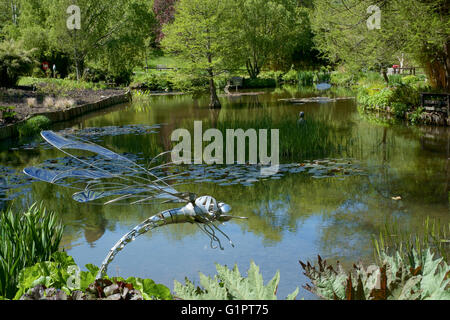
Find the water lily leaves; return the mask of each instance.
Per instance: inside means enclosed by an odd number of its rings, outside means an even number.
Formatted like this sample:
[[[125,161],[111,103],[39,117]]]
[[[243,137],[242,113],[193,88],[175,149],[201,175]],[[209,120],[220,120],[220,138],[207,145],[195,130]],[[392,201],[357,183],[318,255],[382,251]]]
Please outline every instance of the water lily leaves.
[[[175,173],[179,173],[184,172],[183,176],[179,176],[173,179],[177,182],[189,182],[194,181],[197,183],[215,183],[224,187],[238,184],[249,187],[259,182],[267,179],[274,180],[278,180],[289,174],[294,174],[305,173],[317,179],[338,177],[339,178],[358,175],[366,175],[365,171],[361,169],[361,166],[355,160],[347,159],[325,159],[321,160],[307,161],[302,163],[280,164],[277,173],[269,176],[262,174],[262,166],[256,165],[243,165],[239,164],[229,165],[190,165],[174,168]]]

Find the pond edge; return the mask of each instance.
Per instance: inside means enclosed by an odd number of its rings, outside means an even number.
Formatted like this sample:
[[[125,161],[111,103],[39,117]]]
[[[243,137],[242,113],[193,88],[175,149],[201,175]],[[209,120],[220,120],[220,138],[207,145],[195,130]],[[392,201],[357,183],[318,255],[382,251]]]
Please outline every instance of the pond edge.
[[[18,137],[19,135],[18,127],[29,119],[36,116],[45,116],[53,123],[61,122],[71,120],[82,115],[95,111],[99,110],[119,104],[130,102],[132,101],[132,95],[130,91],[126,91],[125,93],[108,97],[99,101],[92,103],[85,104],[71,108],[70,109],[47,112],[36,113],[28,116],[28,117],[16,123],[0,127],[0,140],[4,140],[10,138]]]

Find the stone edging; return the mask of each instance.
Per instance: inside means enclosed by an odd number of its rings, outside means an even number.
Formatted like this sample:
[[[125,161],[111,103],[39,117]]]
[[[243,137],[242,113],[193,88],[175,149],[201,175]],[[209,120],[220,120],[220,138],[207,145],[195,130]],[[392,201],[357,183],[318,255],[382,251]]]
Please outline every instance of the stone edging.
[[[26,121],[30,118],[41,115],[46,117],[53,123],[65,121],[70,120],[90,112],[106,108],[115,105],[132,101],[132,95],[130,91],[127,91],[126,93],[106,98],[102,100],[92,103],[82,105],[74,107],[69,109],[49,112],[38,113],[31,115],[25,119],[16,123],[2,127],[0,127],[0,140],[15,137],[19,135],[18,129],[19,125]]]

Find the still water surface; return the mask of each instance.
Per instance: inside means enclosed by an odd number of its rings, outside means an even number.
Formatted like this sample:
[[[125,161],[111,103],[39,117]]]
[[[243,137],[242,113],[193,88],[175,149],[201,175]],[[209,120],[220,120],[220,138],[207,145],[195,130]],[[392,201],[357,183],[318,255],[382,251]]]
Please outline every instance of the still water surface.
[[[231,168],[220,177],[206,173],[204,166],[185,168],[192,174],[179,190],[212,196],[231,205],[234,215],[250,217],[247,221],[230,221],[221,228],[236,243],[234,249],[222,238],[225,250],[212,249],[208,238],[194,225],[165,226],[145,235],[128,245],[109,266],[109,276],[152,278],[172,289],[174,279],[183,282],[185,276],[198,283],[198,272],[215,275],[215,263],[238,266],[241,273],[245,274],[252,260],[259,266],[265,280],[270,280],[279,269],[281,276],[278,297],[282,298],[308,282],[297,260],[315,260],[318,254],[332,261],[338,260],[347,264],[359,260],[373,262],[372,235],[376,234],[387,218],[396,218],[404,227],[417,228],[426,216],[439,218],[443,222],[449,222],[450,132],[447,128],[408,127],[402,124],[388,125],[360,116],[354,99],[324,103],[291,104],[278,99],[309,96],[314,93],[279,89],[259,96],[222,98],[223,108],[219,111],[208,110],[208,97],[174,96],[150,97],[88,115],[69,122],[56,125],[52,130],[83,129],[89,139],[116,152],[126,155],[143,163],[161,152],[171,148],[170,135],[177,128],[192,129],[194,121],[202,121],[208,127],[225,127],[269,117],[276,129],[276,123],[297,122],[299,111],[304,111],[307,119],[327,132],[327,140],[307,135],[289,138],[301,143],[309,139],[304,148],[281,158],[282,163],[296,165],[326,158],[338,163],[349,164],[359,169],[344,175],[329,176],[320,171],[287,170],[276,177],[245,184],[232,179],[242,168]],[[80,266],[90,263],[100,265],[108,251],[123,234],[148,217],[170,206],[106,206],[78,204],[71,199],[72,191],[62,187],[27,180],[20,173],[23,168],[64,156],[35,138],[31,140],[9,141],[0,143],[0,206],[24,207],[35,201],[42,201],[48,209],[59,213],[66,227],[63,242],[66,250]],[[316,298],[301,287],[299,298],[312,299]],[[281,132],[280,140],[294,133]],[[98,128],[120,126],[103,131]]]

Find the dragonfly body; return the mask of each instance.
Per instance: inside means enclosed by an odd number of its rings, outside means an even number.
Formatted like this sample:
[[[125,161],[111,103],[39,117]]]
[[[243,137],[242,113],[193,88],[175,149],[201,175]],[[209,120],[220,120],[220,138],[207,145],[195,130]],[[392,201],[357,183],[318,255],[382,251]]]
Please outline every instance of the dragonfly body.
[[[109,264],[120,251],[122,251],[127,244],[133,241],[139,236],[155,228],[170,224],[187,223],[203,223],[214,220],[223,221],[229,220],[231,217],[224,215],[232,209],[227,204],[221,203],[217,204],[216,200],[209,196],[202,196],[204,197],[197,198],[194,203],[190,202],[183,207],[164,211],[149,218],[144,221],[122,237],[111,249],[103,262],[98,274],[96,278],[100,278],[107,272],[107,268]]]
[[[114,198],[104,203],[105,205],[125,201],[134,201],[130,204],[144,204],[156,201],[167,200],[162,203],[185,203],[183,207],[167,210],[150,217],[127,233],[113,246],[104,260],[98,274],[99,278],[106,274],[108,265],[123,248],[139,236],[155,228],[169,224],[188,223],[194,223],[209,236],[212,248],[214,241],[223,250],[220,240],[216,235],[216,230],[226,237],[233,246],[227,235],[216,226],[215,222],[221,223],[234,218],[247,219],[240,217],[235,217],[227,214],[232,210],[230,206],[209,196],[196,197],[193,193],[180,193],[167,183],[174,176],[161,177],[156,174],[157,170],[168,166],[162,165],[151,168],[146,168],[133,162],[125,157],[117,154],[105,148],[81,139],[63,137],[51,131],[44,131],[40,134],[47,142],[81,164],[79,166],[69,167],[59,170],[50,169],[45,167],[32,167],[24,169],[24,173],[36,179],[57,185],[64,180],[70,179],[79,184],[83,184],[84,188],[71,187],[78,190],[72,197],[76,202],[85,203],[107,198]],[[87,161],[84,157],[78,157],[67,151],[69,149],[96,153],[96,158]]]

